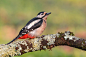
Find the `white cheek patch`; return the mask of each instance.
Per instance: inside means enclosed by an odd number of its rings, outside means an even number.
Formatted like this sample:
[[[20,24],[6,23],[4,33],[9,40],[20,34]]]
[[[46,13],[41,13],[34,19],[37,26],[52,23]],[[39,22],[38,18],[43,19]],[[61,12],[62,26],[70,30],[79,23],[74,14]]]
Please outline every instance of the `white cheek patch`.
[[[34,24],[39,22],[41,20],[39,19],[37,20],[36,20],[32,22],[28,25],[27,24],[27,29],[30,29]]]
[[[41,18],[45,15],[37,15],[37,17]]]

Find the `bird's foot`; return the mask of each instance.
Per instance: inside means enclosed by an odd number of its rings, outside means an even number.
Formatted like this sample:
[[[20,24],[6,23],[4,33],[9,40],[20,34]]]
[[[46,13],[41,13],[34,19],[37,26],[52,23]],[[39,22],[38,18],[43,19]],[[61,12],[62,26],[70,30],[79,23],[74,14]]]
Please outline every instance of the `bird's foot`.
[[[38,36],[35,38],[42,38],[46,35],[41,35],[43,36]]]
[[[42,35],[41,38],[42,38],[46,35]]]
[[[40,38],[42,36],[38,36],[35,38]]]

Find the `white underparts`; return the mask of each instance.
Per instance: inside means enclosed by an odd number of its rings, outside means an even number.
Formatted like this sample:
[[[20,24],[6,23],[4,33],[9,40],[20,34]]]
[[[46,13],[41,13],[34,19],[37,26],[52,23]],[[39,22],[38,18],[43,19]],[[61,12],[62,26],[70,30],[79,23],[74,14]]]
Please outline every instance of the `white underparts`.
[[[36,36],[36,30],[34,30],[28,33],[32,36]]]

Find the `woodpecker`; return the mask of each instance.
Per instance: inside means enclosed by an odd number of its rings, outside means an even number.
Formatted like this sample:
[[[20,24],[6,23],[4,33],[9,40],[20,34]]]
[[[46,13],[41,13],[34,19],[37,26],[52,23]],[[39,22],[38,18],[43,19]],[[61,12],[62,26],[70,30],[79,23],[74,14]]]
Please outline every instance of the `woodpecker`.
[[[11,42],[7,43],[8,44],[9,44],[18,39],[24,39],[28,38],[32,39],[37,37],[42,34],[43,31],[45,30],[47,23],[46,23],[48,15],[52,13],[50,12],[48,13],[44,11],[43,12],[39,12],[36,17],[35,17],[28,22],[20,31],[17,37],[12,40]]]

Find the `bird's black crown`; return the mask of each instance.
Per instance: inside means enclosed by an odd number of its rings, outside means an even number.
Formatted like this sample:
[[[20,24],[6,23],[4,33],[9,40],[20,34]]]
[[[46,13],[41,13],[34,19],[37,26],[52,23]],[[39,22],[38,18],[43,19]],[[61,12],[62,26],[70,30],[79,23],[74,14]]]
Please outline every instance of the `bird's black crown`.
[[[40,12],[36,15],[39,15],[42,14],[40,15],[44,14],[45,11],[41,11],[43,12]]]

